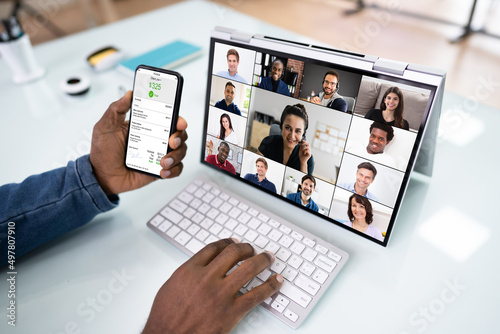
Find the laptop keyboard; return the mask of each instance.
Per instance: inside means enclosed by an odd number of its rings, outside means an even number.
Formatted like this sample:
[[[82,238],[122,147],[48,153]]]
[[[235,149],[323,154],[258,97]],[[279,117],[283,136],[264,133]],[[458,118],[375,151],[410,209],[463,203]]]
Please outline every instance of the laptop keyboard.
[[[327,289],[348,259],[348,254],[344,251],[241,197],[224,189],[220,189],[215,183],[202,179],[196,179],[182,191],[148,222],[149,227],[187,254],[191,256],[208,244],[221,239],[234,237],[241,241],[251,243],[257,253],[267,250],[276,254],[274,263],[243,286],[239,293],[244,293],[261,284],[275,273],[281,274],[285,279],[279,291],[260,305],[292,328],[298,328]],[[237,268],[237,264],[228,274]]]

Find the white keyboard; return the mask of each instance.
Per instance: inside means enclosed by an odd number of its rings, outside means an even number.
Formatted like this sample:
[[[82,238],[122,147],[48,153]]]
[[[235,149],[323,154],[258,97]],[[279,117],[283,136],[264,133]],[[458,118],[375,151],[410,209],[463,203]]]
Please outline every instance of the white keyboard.
[[[260,305],[294,329],[298,328],[327,289],[348,259],[348,254],[344,251],[237,195],[219,187],[215,183],[197,178],[182,191],[148,222],[149,227],[187,254],[191,256],[208,244],[219,239],[234,237],[243,242],[248,242],[255,248],[257,253],[268,250],[274,253],[276,258],[274,263],[247,283],[239,292],[244,293],[261,284],[274,273],[280,273],[285,279],[280,290]]]

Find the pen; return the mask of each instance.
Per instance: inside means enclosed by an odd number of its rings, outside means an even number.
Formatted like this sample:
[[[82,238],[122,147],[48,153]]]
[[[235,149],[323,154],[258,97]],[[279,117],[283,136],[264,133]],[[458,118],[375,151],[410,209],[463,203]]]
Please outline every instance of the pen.
[[[10,31],[13,38],[16,39],[22,36],[23,34],[22,28],[21,27],[16,17],[15,16],[11,16],[10,19]]]
[[[5,28],[5,30],[2,34],[2,40],[7,41],[9,41],[13,39],[11,34],[10,33],[10,24],[8,20],[6,19],[2,19],[2,22]],[[8,38],[4,39],[6,35],[6,37]]]

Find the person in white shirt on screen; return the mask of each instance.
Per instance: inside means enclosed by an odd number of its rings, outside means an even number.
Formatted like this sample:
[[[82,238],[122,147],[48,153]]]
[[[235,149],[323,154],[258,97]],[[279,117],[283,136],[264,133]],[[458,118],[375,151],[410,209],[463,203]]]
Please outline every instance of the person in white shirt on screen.
[[[350,191],[358,194],[372,200],[378,201],[376,197],[368,190],[368,187],[374,182],[377,171],[374,165],[368,162],[361,162],[357,167],[356,175],[356,179],[354,183],[349,183],[339,184],[339,186]]]
[[[398,168],[396,160],[390,155],[384,151],[386,147],[394,138],[394,131],[392,126],[376,122],[373,122],[370,127],[370,135],[368,141],[368,145],[364,146],[364,144],[358,143],[353,143],[347,148],[347,152],[354,154],[359,156],[393,168]]]
[[[227,53],[227,60],[228,70],[221,71],[216,74],[218,76],[224,77],[224,78],[233,80],[247,84],[247,82],[243,77],[238,74],[239,59],[239,53],[234,49],[229,49]]]
[[[371,225],[373,221],[373,210],[370,201],[366,198],[357,194],[350,195],[348,206],[348,212],[349,222],[343,223],[354,229],[372,237],[382,242],[384,238],[382,234],[379,229]]]
[[[217,137],[220,139],[236,145],[239,145],[237,136],[234,131],[232,125],[231,119],[229,115],[225,113],[221,115],[220,120],[220,133]]]

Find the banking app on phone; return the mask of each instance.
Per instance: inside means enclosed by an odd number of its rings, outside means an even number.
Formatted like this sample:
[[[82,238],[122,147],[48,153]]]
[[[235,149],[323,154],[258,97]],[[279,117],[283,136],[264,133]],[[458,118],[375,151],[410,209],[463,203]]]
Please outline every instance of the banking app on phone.
[[[171,133],[171,126],[177,87],[178,85],[178,78],[173,75],[165,73],[157,72],[143,68],[139,68],[136,73],[131,111],[126,165],[131,168],[135,168],[153,174],[159,175],[161,169],[160,160],[167,153],[168,145],[168,140]]]

